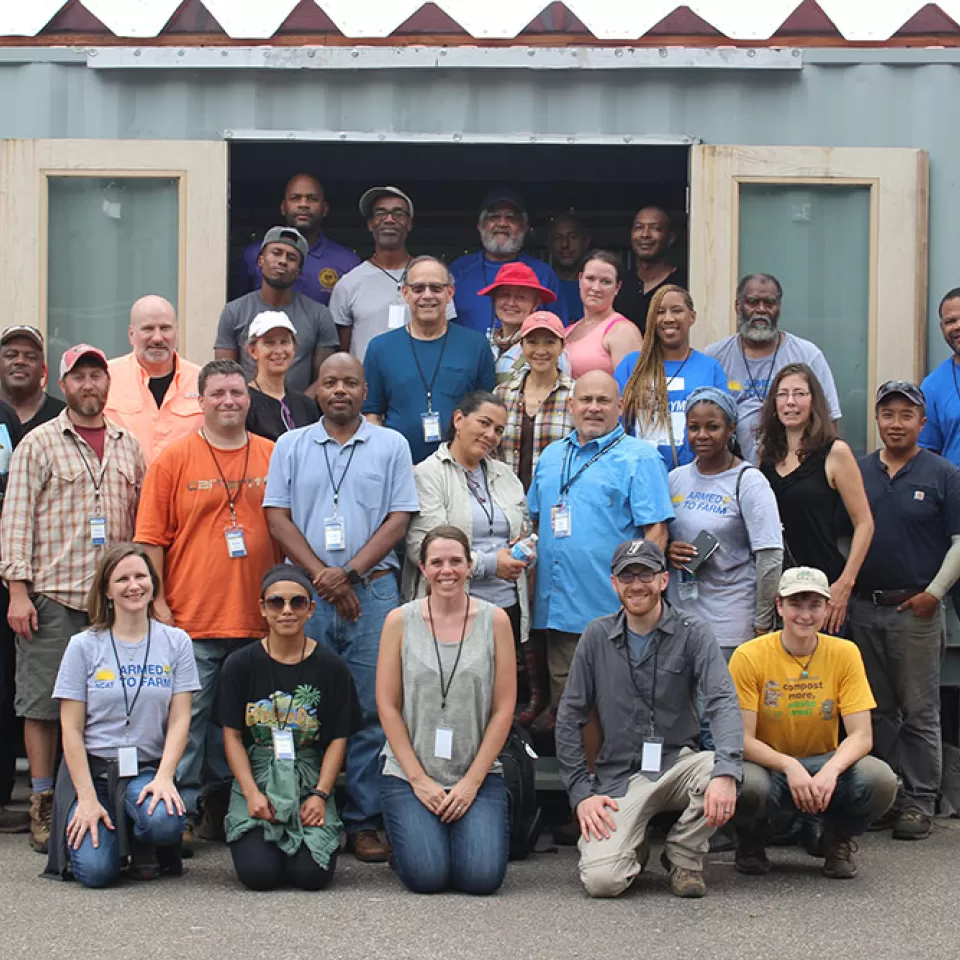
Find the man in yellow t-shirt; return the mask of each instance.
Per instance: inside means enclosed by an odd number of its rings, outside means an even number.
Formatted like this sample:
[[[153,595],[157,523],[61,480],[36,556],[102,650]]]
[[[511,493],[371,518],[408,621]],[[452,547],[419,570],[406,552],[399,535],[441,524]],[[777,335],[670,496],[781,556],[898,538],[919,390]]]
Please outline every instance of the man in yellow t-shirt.
[[[737,840],[736,868],[746,874],[766,874],[770,868],[764,843],[776,821],[802,814],[823,817],[825,832],[825,876],[845,880],[857,875],[852,839],[892,805],[897,789],[897,778],[887,764],[868,755],[872,745],[871,710],[876,706],[858,648],[852,642],[818,632],[824,623],[830,591],[825,573],[803,566],[785,571],[781,579],[776,602],[784,630],[764,635],[737,647],[729,665],[739,698],[745,733],[744,778],[734,821]],[[839,744],[839,722],[842,717],[846,736]]]

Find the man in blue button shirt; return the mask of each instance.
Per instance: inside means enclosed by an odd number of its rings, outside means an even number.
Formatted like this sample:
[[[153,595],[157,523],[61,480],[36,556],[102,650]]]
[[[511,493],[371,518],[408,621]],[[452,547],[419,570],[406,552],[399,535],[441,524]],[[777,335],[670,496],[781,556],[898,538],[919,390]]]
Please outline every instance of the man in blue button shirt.
[[[410,518],[419,508],[409,447],[397,432],[370,424],[359,414],[367,390],[361,364],[342,352],[326,359],[319,372],[317,398],[323,416],[317,424],[285,433],[277,443],[270,464],[264,503],[270,531],[289,559],[308,570],[319,596],[316,612],[307,624],[307,634],[343,657],[353,677],[363,712],[364,727],[348,740],[346,775],[347,804],[342,812],[350,847],[358,858],[370,862],[387,860],[390,850],[375,832],[381,823],[378,758],[385,740],[376,709],[375,680],[381,630],[387,614],[399,605],[397,543],[404,538]]]
[[[960,286],[947,292],[941,301],[939,308],[940,328],[951,355],[926,376],[921,385],[927,403],[925,424],[919,438],[919,445],[940,454],[956,466],[960,467]]]
[[[525,238],[530,229],[526,205],[522,197],[513,190],[502,188],[493,191],[484,199],[477,224],[483,250],[460,257],[449,266],[455,286],[454,302],[458,323],[487,336],[494,325],[493,301],[489,297],[480,296],[478,292],[493,283],[499,269],[506,263],[520,261],[533,269],[540,283],[559,296],[560,283],[553,269],[546,263],[522,252]],[[569,319],[564,302],[557,302],[553,309],[566,324]]]
[[[960,471],[943,458],[917,445],[925,419],[926,397],[914,383],[891,380],[878,389],[875,414],[883,447],[859,461],[875,525],[874,537],[858,576],[849,611],[853,642],[860,648],[877,707],[873,712],[873,753],[899,773],[903,783],[891,813],[884,818],[884,825],[892,826],[894,839],[922,839],[929,836],[941,779],[941,731],[939,709],[939,682],[944,636],[943,598],[960,576]]]
[[[627,435],[619,424],[620,402],[616,381],[604,371],[591,371],[578,379],[569,405],[575,429],[568,437],[547,446],[539,458],[528,495],[530,516],[539,526],[538,560],[532,628],[546,633],[547,661],[551,684],[551,710],[536,726],[548,730],[553,721],[580,635],[590,621],[616,611],[619,601],[610,581],[609,558],[621,541],[642,538],[656,542],[663,550],[667,543],[666,522],[674,517],[664,462],[652,445]]]

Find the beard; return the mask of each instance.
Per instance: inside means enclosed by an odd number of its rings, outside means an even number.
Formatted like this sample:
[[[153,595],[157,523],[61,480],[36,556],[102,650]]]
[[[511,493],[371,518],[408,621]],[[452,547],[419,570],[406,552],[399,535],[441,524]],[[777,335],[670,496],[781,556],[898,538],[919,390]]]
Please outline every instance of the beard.
[[[506,236],[495,234],[491,231],[483,230],[481,234],[482,246],[487,253],[498,256],[513,256],[519,253],[523,246],[523,235]]]
[[[286,276],[278,278],[271,278],[262,274],[263,283],[272,288],[278,290],[285,290],[291,288],[297,280],[298,275],[287,274]]]
[[[768,316],[762,316],[768,322],[764,324],[756,324],[754,319],[747,319],[741,314],[738,318],[738,333],[746,340],[752,343],[759,344],[769,343],[779,335],[778,323]]]

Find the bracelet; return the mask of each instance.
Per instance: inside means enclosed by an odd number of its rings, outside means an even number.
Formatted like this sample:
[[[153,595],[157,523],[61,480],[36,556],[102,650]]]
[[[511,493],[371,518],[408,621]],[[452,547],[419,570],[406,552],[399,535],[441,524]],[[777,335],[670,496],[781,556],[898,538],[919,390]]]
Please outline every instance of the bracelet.
[[[308,791],[308,795],[311,796],[317,797],[326,802],[330,799],[330,794],[325,791],[321,790],[317,788],[313,788]]]

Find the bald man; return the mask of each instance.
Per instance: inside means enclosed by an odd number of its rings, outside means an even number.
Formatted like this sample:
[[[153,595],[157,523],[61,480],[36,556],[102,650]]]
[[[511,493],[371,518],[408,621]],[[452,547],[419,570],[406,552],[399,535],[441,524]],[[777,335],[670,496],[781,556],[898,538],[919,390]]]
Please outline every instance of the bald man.
[[[308,174],[299,173],[293,176],[286,185],[280,207],[280,212],[285,224],[298,230],[309,243],[309,251],[298,277],[293,286],[294,290],[326,306],[338,280],[361,262],[355,253],[328,238],[322,230],[329,208],[322,185],[316,178]],[[231,299],[235,299],[262,287],[262,276],[257,261],[262,249],[258,240],[246,248],[235,275]]]
[[[131,353],[109,361],[110,389],[104,414],[111,420],[130,431],[139,442],[148,467],[164,447],[175,440],[196,433],[202,423],[197,382],[200,368],[177,354],[178,330],[176,314],[172,305],[161,296],[147,295],[135,302],[130,313],[129,337],[132,348]]]
[[[400,433],[371,423],[360,415],[367,390],[362,364],[346,353],[337,353],[325,360],[318,373],[317,398],[323,417],[315,424],[280,436],[271,459],[264,503],[271,534],[289,559],[308,570],[318,595],[317,609],[307,625],[306,634],[340,655],[350,668],[363,712],[363,725],[348,741],[346,759],[346,806],[341,810],[350,848],[361,861],[386,861],[391,849],[376,833],[382,822],[379,788],[379,755],[384,743],[375,701],[375,679],[381,629],[388,613],[399,605],[397,544],[405,535],[411,517],[419,508],[409,445]]]
[[[538,461],[528,495],[530,515],[539,528],[538,561],[532,629],[545,633],[548,669],[551,682],[551,712],[537,726],[550,728],[581,633],[591,620],[616,612],[620,602],[610,582],[610,563],[615,549],[624,540],[651,539],[665,550],[667,543],[667,521],[673,518],[665,465],[653,445],[626,434],[619,422],[621,408],[617,383],[609,374],[594,370],[578,378],[569,406],[575,429],[569,436],[546,446]]]

